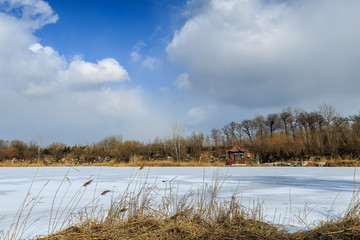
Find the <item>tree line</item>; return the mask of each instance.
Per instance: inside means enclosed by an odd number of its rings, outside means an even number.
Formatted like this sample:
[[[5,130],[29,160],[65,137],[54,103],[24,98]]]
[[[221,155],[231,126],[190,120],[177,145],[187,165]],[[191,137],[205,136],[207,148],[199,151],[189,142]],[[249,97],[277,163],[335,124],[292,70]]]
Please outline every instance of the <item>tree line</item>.
[[[211,129],[211,136],[215,144],[224,145],[228,147],[237,143],[246,146],[263,161],[287,160],[315,156],[334,158],[359,158],[360,154],[360,114],[348,116],[342,116],[336,112],[335,108],[331,105],[323,104],[317,110],[309,112],[299,109],[287,107],[278,113],[271,113],[265,116],[257,115],[252,119],[242,120],[240,123],[232,122],[226,125],[221,129]]]
[[[360,159],[360,114],[348,116],[341,116],[332,105],[323,104],[316,110],[309,112],[298,108],[286,107],[281,112],[264,115],[257,114],[254,118],[237,122],[233,121],[220,128],[214,128],[206,135],[201,132],[194,132],[189,135],[184,136],[181,122],[175,120],[172,125],[172,136],[164,138],[156,138],[152,141],[147,143],[134,140],[124,141],[121,135],[110,136],[96,143],[83,146],[69,146],[60,142],[55,142],[45,147],[34,141],[28,143],[18,140],[6,141],[0,139],[0,161],[9,160],[38,161],[77,163],[85,163],[111,161],[125,162],[147,160],[165,160],[186,161],[190,160],[203,161],[221,160],[225,158],[225,149],[237,144],[249,150],[253,157],[262,162],[272,162],[272,161],[301,159],[313,156],[317,156],[333,158],[343,158]]]

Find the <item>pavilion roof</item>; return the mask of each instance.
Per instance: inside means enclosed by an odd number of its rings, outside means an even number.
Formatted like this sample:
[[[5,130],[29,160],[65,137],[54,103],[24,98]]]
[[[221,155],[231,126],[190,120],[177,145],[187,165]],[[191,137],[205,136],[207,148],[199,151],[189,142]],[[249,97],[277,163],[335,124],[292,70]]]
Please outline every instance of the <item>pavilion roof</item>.
[[[245,152],[249,151],[245,149],[240,147],[236,144],[233,148],[224,150],[227,152]]]

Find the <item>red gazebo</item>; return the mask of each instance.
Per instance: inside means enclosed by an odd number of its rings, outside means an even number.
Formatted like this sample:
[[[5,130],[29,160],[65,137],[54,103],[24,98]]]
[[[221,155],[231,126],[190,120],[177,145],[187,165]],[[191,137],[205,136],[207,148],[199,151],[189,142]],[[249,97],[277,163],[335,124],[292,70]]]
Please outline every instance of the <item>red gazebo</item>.
[[[233,148],[225,150],[228,154],[229,159],[229,163],[230,165],[235,164],[245,164],[245,153],[249,150],[244,149],[240,147],[236,144]]]

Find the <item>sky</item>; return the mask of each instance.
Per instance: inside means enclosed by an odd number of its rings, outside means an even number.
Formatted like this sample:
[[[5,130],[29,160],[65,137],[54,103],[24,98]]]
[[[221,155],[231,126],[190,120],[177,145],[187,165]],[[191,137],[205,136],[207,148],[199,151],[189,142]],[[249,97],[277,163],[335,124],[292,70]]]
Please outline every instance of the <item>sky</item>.
[[[17,139],[27,142],[41,137],[46,145],[52,142],[63,142],[69,145],[93,143],[113,134],[121,134],[125,140],[151,141],[156,137],[171,136],[171,126],[174,121],[181,121],[185,134],[199,131],[209,134],[211,128],[220,128],[231,121],[240,122],[260,114],[279,112],[285,107],[290,106],[312,111],[322,104],[332,104],[342,116],[360,112],[360,70],[360,16],[358,12],[360,1],[354,0],[196,0],[133,0],[129,1],[105,0],[0,0],[0,100],[1,106],[0,139]]]

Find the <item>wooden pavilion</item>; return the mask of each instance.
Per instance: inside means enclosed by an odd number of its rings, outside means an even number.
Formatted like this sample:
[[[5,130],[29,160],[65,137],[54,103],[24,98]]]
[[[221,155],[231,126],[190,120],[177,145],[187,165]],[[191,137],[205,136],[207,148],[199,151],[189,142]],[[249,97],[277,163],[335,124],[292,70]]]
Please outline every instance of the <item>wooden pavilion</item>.
[[[245,163],[245,153],[249,150],[244,149],[240,147],[236,144],[233,148],[225,150],[228,154],[229,163],[230,165],[235,164],[239,164],[244,165]]]

